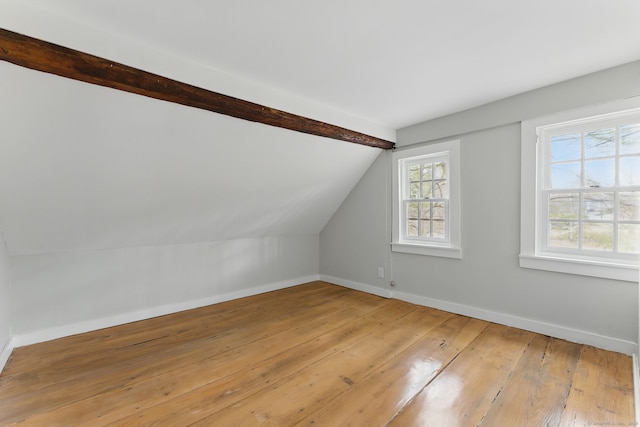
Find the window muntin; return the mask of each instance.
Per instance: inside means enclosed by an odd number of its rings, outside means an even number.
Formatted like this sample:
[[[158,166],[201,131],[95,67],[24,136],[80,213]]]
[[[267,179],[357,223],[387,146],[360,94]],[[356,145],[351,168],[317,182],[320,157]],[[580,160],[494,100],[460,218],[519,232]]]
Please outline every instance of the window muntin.
[[[393,187],[392,222],[392,251],[404,253],[462,259],[461,244],[460,179],[460,140],[453,140],[444,142],[433,143],[410,148],[400,148],[392,153],[392,183]]]
[[[540,140],[539,175],[542,179],[538,195],[539,253],[546,254],[583,255],[605,259],[634,260],[640,252],[640,112],[633,114],[622,113],[619,117],[609,114],[579,121],[537,127]]]
[[[445,153],[440,153],[433,155],[428,155],[410,158],[401,161],[402,189],[402,241],[449,242],[448,228],[449,220],[449,207],[448,174],[449,156]]]

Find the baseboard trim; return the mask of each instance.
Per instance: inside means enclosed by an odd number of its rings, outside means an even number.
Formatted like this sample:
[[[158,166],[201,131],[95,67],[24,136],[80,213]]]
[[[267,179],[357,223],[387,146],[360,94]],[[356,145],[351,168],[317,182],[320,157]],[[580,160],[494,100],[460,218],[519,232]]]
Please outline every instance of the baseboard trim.
[[[553,324],[474,307],[402,292],[393,291],[392,297],[405,301],[446,311],[496,323],[566,340],[581,344],[585,344],[600,348],[630,355],[638,352],[638,345],[633,342],[600,335]]]
[[[402,292],[398,292],[328,275],[311,275],[263,285],[251,288],[196,300],[164,305],[98,319],[21,334],[13,335],[0,354],[0,371],[6,364],[14,348],[128,323],[231,300],[286,288],[309,282],[320,280],[387,298],[394,298],[413,303],[475,318],[522,329],[570,341],[631,355],[638,353],[638,345],[634,342],[617,339],[561,326],[474,307]],[[637,357],[634,356],[634,370],[639,370]],[[640,374],[633,374],[638,376],[637,386],[640,391]],[[636,402],[640,397],[640,392],[636,392]]]
[[[320,280],[357,290],[389,298],[394,298],[416,304],[446,311],[517,328],[577,343],[589,345],[600,348],[630,355],[638,353],[638,345],[634,342],[619,339],[600,335],[553,324],[470,306],[388,289],[384,289],[361,283],[326,275],[320,275]]]
[[[377,287],[357,282],[321,274],[319,280],[327,282],[345,287],[352,289],[357,290],[376,295],[387,298],[391,298],[392,294],[390,290]]]
[[[311,275],[262,285],[255,287],[195,300],[163,305],[107,317],[80,322],[73,324],[45,329],[23,334],[16,334],[13,338],[13,348],[20,347],[78,334],[142,320],[218,303],[278,290],[314,281],[320,280],[319,275]]]
[[[5,345],[1,352],[0,353],[0,373],[2,372],[12,353],[15,346],[13,337],[11,337]]]

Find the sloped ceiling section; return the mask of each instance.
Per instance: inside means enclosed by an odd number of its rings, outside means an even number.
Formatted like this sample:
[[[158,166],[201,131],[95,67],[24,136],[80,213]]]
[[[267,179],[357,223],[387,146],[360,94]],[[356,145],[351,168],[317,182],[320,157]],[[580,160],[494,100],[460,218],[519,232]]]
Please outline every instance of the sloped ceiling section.
[[[53,15],[25,34],[114,60],[108,44],[81,40],[73,29],[50,34],[51,20],[60,17],[204,64],[341,109],[396,128],[459,111],[638,59],[640,2],[636,0],[547,0],[525,1],[501,0],[325,0],[321,1],[271,0],[204,1],[200,0],[138,0],[129,2],[72,0],[0,0],[23,11],[29,8]],[[16,23],[6,28],[21,32]],[[166,75],[155,67],[151,71]]]
[[[288,131],[48,75],[2,62],[0,66],[0,127],[2,131],[2,152],[0,156],[0,217],[10,255],[17,255],[222,240],[280,235],[317,234],[379,153],[378,149]]]

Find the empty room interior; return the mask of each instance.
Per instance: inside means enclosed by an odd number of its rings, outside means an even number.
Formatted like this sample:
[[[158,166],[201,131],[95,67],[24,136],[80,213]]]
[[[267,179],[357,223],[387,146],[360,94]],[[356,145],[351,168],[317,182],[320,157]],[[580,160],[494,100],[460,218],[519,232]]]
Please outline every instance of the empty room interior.
[[[549,426],[638,425],[638,385],[640,218],[640,2],[635,0],[491,1],[356,0],[313,2],[288,0],[87,2],[78,0],[0,0],[0,425],[45,426],[165,425],[170,426]]]

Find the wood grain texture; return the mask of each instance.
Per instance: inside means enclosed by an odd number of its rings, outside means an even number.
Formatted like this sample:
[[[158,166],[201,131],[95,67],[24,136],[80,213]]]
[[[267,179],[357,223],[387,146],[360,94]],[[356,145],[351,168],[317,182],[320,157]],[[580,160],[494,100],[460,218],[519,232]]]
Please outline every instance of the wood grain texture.
[[[329,404],[306,417],[302,424],[310,426],[363,426],[386,425],[405,405],[446,367],[454,357],[460,353],[487,326],[486,322],[461,316],[455,316],[429,330],[417,341],[383,365],[364,380],[355,385]]]
[[[325,405],[360,382],[373,371],[376,365],[392,358],[419,339],[421,335],[451,316],[442,312],[434,311],[415,310],[403,317],[379,326],[375,332],[340,350],[340,364],[332,357],[326,357],[273,384],[267,388],[194,424],[198,426],[223,425],[267,425],[272,426],[293,425],[305,416],[309,408]],[[280,405],[273,405],[273,392],[279,396]]]
[[[366,294],[321,282],[313,283],[17,349],[0,377],[0,425],[30,426],[174,426],[178,425],[357,426],[556,426],[604,423],[633,423],[632,369],[629,357],[441,311]]]
[[[497,426],[501,425],[517,427],[536,426],[558,426],[564,409],[557,404],[566,401],[571,387],[571,382],[580,353],[580,345],[540,335],[535,335],[509,380],[489,409],[482,421],[481,426]]]
[[[492,324],[482,331],[470,345],[467,350],[458,355],[440,374],[411,400],[391,422],[389,426],[407,426],[411,425],[428,426],[478,426],[480,422],[508,379],[533,335],[524,331]]]
[[[393,142],[319,121],[207,90],[99,57],[6,30],[0,28],[0,59],[24,67],[84,82],[120,90],[161,100],[201,109],[237,118],[295,131],[363,145],[385,149],[391,149],[395,146]]]
[[[561,426],[589,426],[636,425],[633,421],[634,412],[633,395],[633,380],[629,372],[632,368],[630,357],[616,353],[606,351],[584,345],[577,365],[573,383],[561,421]]]
[[[410,313],[414,309],[403,303],[393,302],[380,310],[376,310],[361,317],[346,314],[344,323],[336,322],[336,327],[325,332],[321,329],[306,336],[303,344],[296,346],[282,345],[288,342],[288,338],[278,341],[282,351],[271,357],[260,356],[246,369],[238,370],[225,377],[221,381],[211,382],[205,386],[195,389],[161,405],[157,405],[145,410],[139,410],[127,417],[121,419],[113,424],[119,426],[142,424],[147,425],[162,425],[169,426],[195,422],[233,405],[266,388],[280,379],[289,377],[308,366],[324,358],[341,352],[343,348],[372,334],[378,327]],[[341,318],[333,317],[335,321]]]

